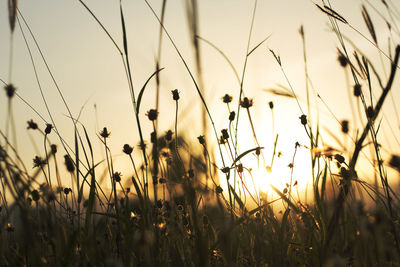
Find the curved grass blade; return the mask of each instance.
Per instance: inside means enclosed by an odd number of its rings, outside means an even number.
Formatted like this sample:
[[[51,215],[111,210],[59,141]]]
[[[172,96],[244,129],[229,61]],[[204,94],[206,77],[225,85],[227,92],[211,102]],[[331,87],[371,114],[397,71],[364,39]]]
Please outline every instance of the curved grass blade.
[[[234,166],[236,162],[237,162],[243,157],[251,152],[255,151],[259,149],[263,149],[265,147],[255,147],[257,148],[250,149],[244,152],[237,157],[236,157],[231,166],[232,167]]]
[[[139,115],[139,110],[142,97],[145,89],[149,81],[157,74],[165,68],[161,68],[161,69],[156,70],[146,81],[143,86],[139,93],[138,97],[137,102],[136,110]]]

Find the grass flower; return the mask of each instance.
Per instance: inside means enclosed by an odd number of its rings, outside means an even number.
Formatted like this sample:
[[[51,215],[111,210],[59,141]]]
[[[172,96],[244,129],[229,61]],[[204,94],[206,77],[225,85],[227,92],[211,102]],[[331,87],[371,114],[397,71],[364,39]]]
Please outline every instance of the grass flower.
[[[102,131],[99,133],[101,137],[106,138],[108,138],[110,135],[110,131],[108,131],[107,127],[104,127]]]
[[[16,89],[13,84],[9,83],[11,84],[7,84],[4,88],[6,92],[7,97],[10,99],[15,95],[15,93]]]
[[[178,99],[179,101],[180,96],[179,95],[179,91],[176,89],[171,91],[173,96],[173,100],[177,101]]]
[[[28,127],[27,125],[27,129],[35,130],[39,128],[38,127],[37,123],[35,123],[32,119],[28,121],[27,120]]]
[[[151,110],[147,111],[146,116],[148,116],[149,120],[151,121],[155,121],[157,119],[158,115],[158,113],[156,109],[149,109]]]
[[[231,98],[233,97],[227,94],[226,94],[222,97],[222,101],[227,104],[231,102],[233,98]]]
[[[242,108],[246,108],[247,109],[253,106],[253,99],[250,99],[246,97],[245,97],[240,101],[240,105]]]

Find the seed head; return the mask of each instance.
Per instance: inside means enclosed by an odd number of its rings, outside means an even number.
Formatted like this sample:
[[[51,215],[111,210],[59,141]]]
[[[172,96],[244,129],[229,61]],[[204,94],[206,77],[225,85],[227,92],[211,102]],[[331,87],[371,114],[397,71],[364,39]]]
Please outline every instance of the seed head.
[[[46,160],[41,158],[42,157],[36,156],[35,157],[33,160],[33,166],[34,164],[33,168],[37,167],[41,167],[45,165],[47,163]]]
[[[251,108],[249,107],[253,106],[253,99],[250,99],[246,97],[244,97],[240,102],[240,106],[243,108]]]
[[[171,141],[172,139],[173,132],[170,130],[168,130],[165,135],[165,139],[168,141]]]
[[[15,94],[16,89],[13,84],[9,84],[4,87],[7,96],[10,100]]]
[[[72,193],[72,189],[70,188],[64,188],[63,191],[65,195],[68,195],[71,191]]]
[[[50,147],[51,148],[51,152],[54,156],[57,152],[57,145],[53,144],[52,143]]]
[[[106,138],[108,138],[110,134],[110,133],[107,129],[107,127],[104,127],[102,131],[99,133],[101,137]]]
[[[349,130],[348,125],[349,127],[349,122],[348,120],[344,120],[341,122],[342,132],[344,133],[348,133]]]
[[[38,129],[38,127],[37,123],[35,123],[32,119],[29,121],[27,121],[28,125],[27,129],[31,129],[34,130]]]
[[[269,108],[272,110],[274,108],[274,104],[271,100],[269,103],[268,101]]]
[[[223,129],[221,130],[222,136],[222,137],[225,141],[226,140],[229,138],[228,130],[227,129]]]
[[[75,170],[75,166],[72,159],[71,158],[67,153],[65,156],[64,154],[65,165],[68,172],[73,173]]]
[[[205,143],[205,139],[203,135],[201,135],[197,137],[199,141],[200,144],[204,145]]]
[[[146,116],[147,115],[150,121],[155,121],[157,119],[158,115],[158,113],[156,109],[151,109],[147,112]]]
[[[400,173],[400,156],[398,155],[392,155],[391,160],[390,158],[389,164],[391,167],[397,169]]]
[[[334,157],[338,162],[342,164],[343,163],[345,162],[345,158],[341,155],[340,154],[336,154]]]
[[[361,94],[361,85],[359,84],[355,84],[353,88],[354,90],[354,96],[359,97]]]
[[[45,133],[46,134],[50,134],[53,127],[52,124],[46,124]]]
[[[179,93],[177,89],[171,91],[173,96],[173,100],[177,101],[178,99],[179,101],[180,95],[179,97]]]
[[[347,57],[344,55],[340,53],[338,57],[338,60],[340,64],[342,67],[346,67],[348,63]]]
[[[123,148],[123,152],[128,155],[130,155],[133,151],[133,147],[132,147],[128,144],[124,144]]]
[[[303,114],[304,115],[302,115],[299,117],[301,121],[302,126],[303,125],[306,125],[307,123],[307,116]]]
[[[232,96],[228,95],[229,94],[225,94],[222,98],[223,102],[228,104],[229,103],[232,101]]]
[[[235,111],[231,111],[229,115],[229,121],[233,121],[235,118],[235,114],[236,116]]]
[[[121,176],[122,176],[120,172],[115,172],[113,175],[113,180],[116,182],[120,182],[121,180]]]

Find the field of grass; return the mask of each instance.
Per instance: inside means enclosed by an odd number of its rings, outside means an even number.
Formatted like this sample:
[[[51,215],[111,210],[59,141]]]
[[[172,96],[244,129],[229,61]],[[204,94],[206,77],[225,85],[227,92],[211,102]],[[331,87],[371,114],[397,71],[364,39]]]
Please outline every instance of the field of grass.
[[[120,47],[97,16],[83,1],[78,1],[119,52],[129,86],[133,109],[128,111],[134,113],[139,146],[126,143],[120,149],[130,164],[131,173],[121,174],[114,166],[114,153],[108,145],[113,135],[106,126],[92,138],[92,133],[68,110],[73,127],[73,141],[64,139],[52,120],[44,126],[28,118],[27,130],[41,136],[40,155],[32,155],[33,163],[21,160],[22,149],[15,146],[16,134],[12,103],[18,98],[40,115],[16,90],[19,85],[1,80],[8,103],[5,127],[0,127],[0,266],[400,266],[400,203],[399,192],[400,154],[389,144],[382,145],[380,132],[384,106],[392,101],[396,112],[396,102],[391,91],[397,90],[395,81],[398,75],[400,48],[389,35],[389,49],[383,49],[377,40],[373,19],[365,5],[360,9],[369,35],[364,35],[331,7],[328,0],[315,5],[329,20],[332,33],[337,36],[339,45],[337,66],[348,73],[351,86],[350,99],[353,103],[351,118],[358,121],[359,129],[350,129],[355,121],[337,120],[342,129],[328,133],[321,129],[317,118],[312,116],[312,77],[308,77],[305,32],[301,25],[299,32],[303,42],[307,97],[305,101],[308,110],[302,110],[296,91],[286,77],[288,86],[268,91],[279,96],[292,98],[299,107],[298,122],[308,137],[308,144],[296,143],[292,162],[287,166],[293,172],[284,189],[272,185],[269,194],[256,189],[254,179],[245,162],[249,157],[260,162],[265,173],[271,172],[280,153],[276,150],[279,133],[273,135],[275,141],[271,162],[266,163],[266,152],[259,142],[256,130],[259,122],[253,119],[253,100],[243,88],[247,59],[258,49],[263,49],[268,37],[253,47],[248,44],[242,77],[237,71],[228,57],[211,42],[198,35],[198,9],[196,0],[185,2],[195,63],[189,64],[164,25],[166,0],[162,1],[161,15],[154,12],[150,4],[144,0],[159,22],[161,43],[162,36],[172,45],[192,82],[203,108],[198,121],[203,131],[200,136],[184,136],[179,121],[181,95],[179,89],[171,90],[170,99],[175,105],[171,112],[173,129],[159,129],[159,105],[163,100],[159,94],[161,48],[152,74],[141,88],[134,87],[130,63],[124,8],[120,5],[120,16],[123,41]],[[226,129],[217,129],[214,116],[204,95],[200,43],[214,48],[234,70],[240,83],[239,101],[228,94],[220,97],[227,120]],[[389,63],[387,75],[381,75],[368,56],[341,33],[340,27],[348,27],[370,42],[379,56]],[[293,174],[298,148],[308,151],[310,174],[309,192],[298,191],[298,182]],[[41,51],[33,33],[18,9],[16,0],[8,0],[11,36],[18,30],[34,39],[36,48]],[[381,17],[395,36],[400,34],[397,30],[400,14],[391,2],[381,1],[388,14]],[[154,108],[147,110],[145,122],[139,113],[148,85],[155,80],[156,95]],[[254,148],[241,150],[239,138],[250,138],[238,134],[239,127],[249,127]],[[358,176],[364,166],[358,163],[364,154],[369,154],[370,177]],[[287,78],[278,50],[269,50],[278,67]],[[329,147],[320,139],[329,133],[340,145]],[[151,123],[151,136],[143,136],[143,125]],[[267,104],[276,121],[280,114],[274,114],[274,101]],[[399,135],[399,127],[392,119],[394,135]],[[239,125],[239,117],[245,117],[249,126]],[[42,61],[54,80],[44,56],[40,51]],[[102,153],[105,159],[98,161],[97,153]],[[255,0],[252,22],[257,7]],[[62,91],[57,91],[66,104]],[[197,139],[197,144],[187,141]]]

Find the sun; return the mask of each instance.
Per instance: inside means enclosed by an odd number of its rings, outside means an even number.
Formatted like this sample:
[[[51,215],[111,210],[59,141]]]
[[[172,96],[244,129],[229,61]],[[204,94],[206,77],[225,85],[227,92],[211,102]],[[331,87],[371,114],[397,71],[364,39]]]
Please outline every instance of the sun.
[[[252,205],[261,203],[261,199],[267,197],[267,201],[274,199],[278,196],[273,187],[282,192],[291,189],[299,198],[304,198],[308,188],[312,187],[311,161],[310,156],[310,151],[306,146],[294,143],[287,143],[280,145],[272,162],[272,155],[269,159],[264,149],[264,155],[257,155],[254,153],[250,153],[241,159],[241,163],[243,167],[243,172],[239,173],[235,170],[236,173],[230,175],[230,184],[235,190],[238,195],[245,198],[247,203]],[[223,188],[227,192],[228,188],[226,182],[222,184]]]

